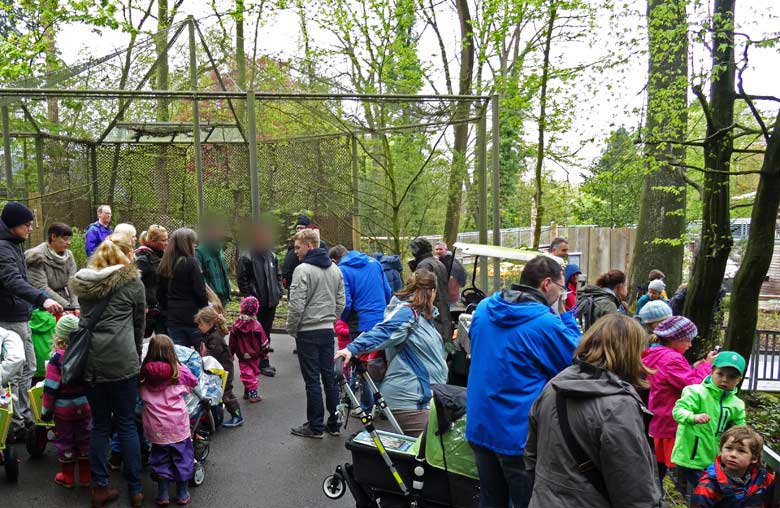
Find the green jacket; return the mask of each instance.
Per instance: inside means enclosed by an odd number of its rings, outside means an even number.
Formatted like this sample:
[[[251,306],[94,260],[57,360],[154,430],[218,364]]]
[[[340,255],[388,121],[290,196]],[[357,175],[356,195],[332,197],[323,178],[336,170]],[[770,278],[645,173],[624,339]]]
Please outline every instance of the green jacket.
[[[679,425],[671,458],[676,465],[699,470],[707,468],[719,453],[719,442],[722,432],[735,425],[744,425],[746,421],[745,406],[743,401],[736,396],[737,390],[727,392],[716,386],[709,375],[701,384],[687,386],[683,389],[681,397],[675,404],[672,415]],[[711,420],[705,424],[694,424],[694,414],[707,413]]]
[[[46,311],[34,308],[29,324],[31,332],[31,339],[34,347],[37,365],[35,375],[37,377],[45,377],[46,366],[46,362],[50,358],[52,349],[52,340],[57,320],[53,315]]]
[[[230,284],[228,278],[228,270],[221,244],[210,244],[203,242],[197,248],[195,254],[196,259],[201,269],[205,281],[208,285],[218,296],[223,305],[230,300]]]

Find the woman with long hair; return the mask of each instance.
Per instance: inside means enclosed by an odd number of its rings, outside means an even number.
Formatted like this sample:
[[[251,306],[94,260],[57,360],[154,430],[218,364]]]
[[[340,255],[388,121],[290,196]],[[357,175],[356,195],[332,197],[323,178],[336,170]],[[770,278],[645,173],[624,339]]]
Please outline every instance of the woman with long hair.
[[[425,269],[418,269],[413,274],[403,289],[396,294],[386,308],[384,320],[372,329],[361,334],[345,348],[338,351],[334,358],[343,358],[346,363],[354,356],[384,349],[387,360],[387,368],[385,376],[381,383],[381,391],[405,434],[416,436],[425,430],[432,396],[430,385],[446,383],[447,377],[446,353],[434,320],[438,313],[435,303],[436,295],[436,274]]]
[[[575,353],[574,363],[551,380],[533,405],[529,418],[529,434],[525,449],[525,468],[534,473],[533,491],[529,508],[581,507],[598,508],[625,506],[654,508],[660,506],[662,494],[658,485],[655,458],[647,436],[645,418],[651,416],[637,392],[648,387],[646,376],[649,372],[640,359],[647,344],[647,336],[639,323],[623,315],[611,314],[602,318],[587,331]]]
[[[116,422],[125,476],[132,506],[141,506],[143,502],[140,443],[135,421],[135,406],[138,393],[138,379],[144,328],[145,310],[144,288],[133,260],[133,250],[130,239],[126,235],[114,233],[107,237],[92,255],[87,268],[78,271],[70,282],[70,286],[80,299],[82,326],[95,321],[84,378],[85,383],[89,386],[87,397],[92,411],[93,425],[90,441],[90,462],[92,474],[92,507],[101,506],[116,499],[119,495],[117,490],[109,487],[108,449],[112,426],[112,420]]]
[[[199,350],[203,338],[193,320],[199,310],[209,304],[206,286],[199,266],[195,258],[196,234],[191,228],[180,228],[172,233],[159,265],[158,303],[166,319],[168,334],[175,344],[188,346]]]
[[[584,330],[588,329],[600,318],[606,315],[615,313],[626,314],[626,309],[623,301],[627,298],[628,294],[626,274],[622,270],[612,269],[600,275],[596,280],[594,285],[586,285],[577,296],[577,312]]]

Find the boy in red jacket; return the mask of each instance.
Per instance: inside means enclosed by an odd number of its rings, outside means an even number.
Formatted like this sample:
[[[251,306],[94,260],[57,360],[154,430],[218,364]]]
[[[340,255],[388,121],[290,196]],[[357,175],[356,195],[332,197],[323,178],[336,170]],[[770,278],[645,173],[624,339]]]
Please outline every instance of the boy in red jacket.
[[[230,351],[238,357],[239,363],[240,377],[245,388],[244,397],[251,403],[261,402],[262,398],[258,393],[258,378],[260,374],[259,359],[268,353],[269,347],[269,340],[262,327],[256,318],[259,307],[259,302],[255,297],[249,296],[242,300],[240,306],[240,314],[230,329],[229,345]]]

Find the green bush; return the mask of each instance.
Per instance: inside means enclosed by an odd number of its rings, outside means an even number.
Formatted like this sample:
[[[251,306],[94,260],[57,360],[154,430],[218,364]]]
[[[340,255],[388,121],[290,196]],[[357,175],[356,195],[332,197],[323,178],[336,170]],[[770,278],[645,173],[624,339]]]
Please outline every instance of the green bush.
[[[744,397],[747,405],[747,423],[758,431],[765,439],[768,446],[775,450],[780,449],[780,398],[776,395],[765,393],[757,393]]]
[[[73,230],[73,236],[69,247],[74,256],[78,268],[82,268],[86,267],[87,259],[85,248],[85,234],[74,227]]]

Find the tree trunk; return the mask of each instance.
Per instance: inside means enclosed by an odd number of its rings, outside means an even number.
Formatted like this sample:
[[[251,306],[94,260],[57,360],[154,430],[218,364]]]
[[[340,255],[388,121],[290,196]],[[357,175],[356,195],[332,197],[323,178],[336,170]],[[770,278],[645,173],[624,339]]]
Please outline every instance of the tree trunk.
[[[549,10],[549,18],[545,33],[545,41],[543,49],[543,62],[540,95],[540,110],[538,122],[538,141],[535,170],[535,191],[534,198],[535,210],[533,240],[533,250],[538,249],[541,235],[541,225],[544,208],[542,201],[542,188],[543,176],[542,172],[544,159],[546,123],[547,89],[549,78],[551,41],[557,15],[557,4],[551,0]]]
[[[640,206],[640,215],[630,277],[632,289],[645,283],[647,275],[653,269],[661,269],[666,275],[667,290],[671,295],[682,281],[682,265],[684,253],[686,186],[682,171],[671,165],[685,163],[685,147],[671,143],[659,143],[655,140],[684,141],[687,128],[687,58],[688,54],[686,0],[648,0],[647,12],[649,49],[648,102],[644,138],[646,142],[644,150],[648,172],[643,181]],[[630,294],[632,301],[637,294],[631,290]]]
[[[735,0],[715,0],[713,16],[713,50],[712,81],[709,105],[700,91],[696,91],[707,118],[707,136],[704,145],[705,173],[702,187],[704,192],[701,242],[695,261],[693,274],[688,289],[683,313],[695,323],[699,330],[699,339],[695,341],[687,356],[690,360],[697,358],[713,348],[717,330],[713,327],[719,295],[729,253],[733,243],[729,220],[729,170],[733,147],[732,129],[735,94],[734,29],[734,10]]]
[[[449,181],[447,207],[445,219],[444,237],[447,244],[451,246],[456,241],[459,228],[464,180],[467,176],[466,165],[466,155],[468,143],[468,132],[469,124],[454,125],[454,138],[453,161]],[[474,54],[473,35],[468,0],[457,0],[456,5],[460,22],[461,42],[461,47],[458,94],[470,96],[474,62]],[[470,101],[463,100],[457,103],[456,120],[464,120],[468,118],[471,107]]]
[[[729,321],[726,336],[726,349],[736,351],[745,357],[749,358],[757,324],[759,295],[773,255],[778,211],[780,204],[780,113],[778,113],[766,150],[751,216],[750,232],[742,262],[734,281],[729,312]]]
[[[243,0],[236,0],[235,5],[235,22],[236,26],[235,55],[237,74],[237,85],[243,91],[247,91],[247,73],[245,48],[244,25],[245,5]],[[245,122],[245,106],[244,101],[236,101],[235,106],[236,114],[240,122]]]
[[[170,22],[168,10],[168,0],[158,0],[158,12],[157,16],[158,24],[158,33],[155,41],[157,56],[159,60],[154,83],[154,88],[158,90],[167,90],[170,88],[169,81],[169,69],[168,62],[167,45],[169,33]],[[157,101],[157,121],[165,122],[170,120],[169,99],[160,97]]]

